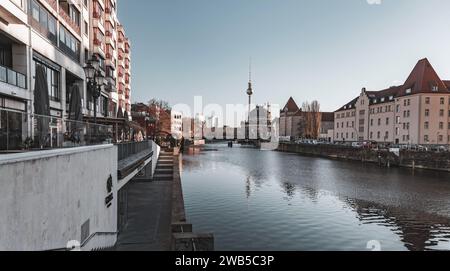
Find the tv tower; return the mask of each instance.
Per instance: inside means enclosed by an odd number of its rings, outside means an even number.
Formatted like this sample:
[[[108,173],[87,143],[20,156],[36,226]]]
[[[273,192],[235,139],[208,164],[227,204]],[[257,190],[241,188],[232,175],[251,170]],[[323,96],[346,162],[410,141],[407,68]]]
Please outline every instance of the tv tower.
[[[246,92],[249,97],[248,112],[248,125],[250,125],[250,121],[251,103],[252,95],[254,94],[252,86],[252,60],[250,57],[249,68],[249,79],[247,92]]]

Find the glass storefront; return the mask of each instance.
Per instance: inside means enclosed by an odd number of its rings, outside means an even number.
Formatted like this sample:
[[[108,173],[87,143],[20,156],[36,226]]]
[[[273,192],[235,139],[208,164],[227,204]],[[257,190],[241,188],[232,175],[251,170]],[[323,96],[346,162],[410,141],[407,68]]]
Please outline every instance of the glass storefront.
[[[27,134],[27,120],[25,112],[26,107],[26,103],[21,101],[14,100],[4,97],[0,97],[0,151],[6,151],[19,150],[23,148],[26,143]]]

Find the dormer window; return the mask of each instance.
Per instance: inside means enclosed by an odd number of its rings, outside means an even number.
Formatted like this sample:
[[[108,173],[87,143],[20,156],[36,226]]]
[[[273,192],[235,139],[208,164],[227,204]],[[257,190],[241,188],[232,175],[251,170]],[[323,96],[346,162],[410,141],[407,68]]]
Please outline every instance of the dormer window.
[[[433,92],[438,92],[439,90],[438,86],[433,86],[432,89]]]
[[[374,103],[376,104],[377,103],[377,99],[374,99],[373,102]]]
[[[394,100],[394,96],[390,96],[389,99],[389,100],[393,101],[391,100]]]
[[[406,94],[411,94],[412,93],[412,89],[410,88],[406,90]]]
[[[385,102],[385,98],[383,98],[382,97],[381,102]]]

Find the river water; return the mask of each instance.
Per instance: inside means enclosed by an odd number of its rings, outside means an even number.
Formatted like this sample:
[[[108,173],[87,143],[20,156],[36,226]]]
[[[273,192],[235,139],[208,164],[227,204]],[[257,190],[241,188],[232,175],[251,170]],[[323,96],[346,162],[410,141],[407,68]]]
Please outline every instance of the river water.
[[[450,174],[427,171],[416,171],[400,168],[381,168],[376,165],[356,162],[338,161],[292,154],[236,147],[231,149],[224,145],[207,145],[202,151],[190,152],[183,155],[182,179],[187,216],[195,232],[214,233],[216,250],[227,251],[267,250],[284,251],[320,251],[324,250],[365,251],[368,247],[391,251],[414,250],[450,250]]]

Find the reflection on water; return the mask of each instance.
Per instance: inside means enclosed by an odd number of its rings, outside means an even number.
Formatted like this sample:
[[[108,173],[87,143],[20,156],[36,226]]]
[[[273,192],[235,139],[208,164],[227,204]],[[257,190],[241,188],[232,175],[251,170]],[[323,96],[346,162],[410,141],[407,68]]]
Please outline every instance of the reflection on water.
[[[450,174],[394,168],[390,169],[380,168],[374,165],[330,160],[283,153],[236,148],[228,149],[226,145],[208,146],[209,151],[183,155],[183,187],[188,218],[195,226],[197,232],[214,232],[218,250],[366,250],[368,241],[375,240],[381,242],[382,250],[450,250]]]

